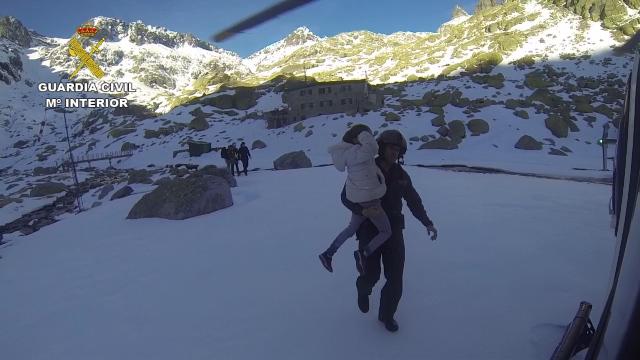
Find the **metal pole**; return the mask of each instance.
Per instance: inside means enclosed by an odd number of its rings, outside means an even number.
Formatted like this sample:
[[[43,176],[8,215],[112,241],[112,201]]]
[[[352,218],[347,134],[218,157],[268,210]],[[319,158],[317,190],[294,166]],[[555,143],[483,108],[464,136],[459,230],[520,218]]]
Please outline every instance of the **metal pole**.
[[[66,109],[63,109],[63,116],[65,124],[65,127],[68,145],[69,153],[74,181],[76,193],[75,192],[78,208],[78,212],[83,211],[81,202],[80,193],[79,183],[75,164],[75,160],[74,160],[71,146],[67,122],[66,117]]]
[[[602,146],[603,158],[603,164],[602,169],[603,171],[607,171],[607,152],[608,134],[609,124],[605,123],[603,126]]]

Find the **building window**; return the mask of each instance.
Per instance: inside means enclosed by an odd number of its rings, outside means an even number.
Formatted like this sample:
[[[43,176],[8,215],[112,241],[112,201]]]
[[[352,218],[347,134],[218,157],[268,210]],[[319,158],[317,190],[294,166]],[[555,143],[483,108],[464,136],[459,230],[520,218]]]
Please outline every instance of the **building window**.
[[[308,106],[311,110],[314,106],[314,104],[312,103],[308,103]]]
[[[328,93],[332,93],[332,91],[331,87],[328,87],[327,90]]]
[[[324,94],[325,93],[325,89],[324,88],[320,88],[319,90],[319,94]]]
[[[304,110],[305,109],[305,105],[303,102],[300,106],[301,110]]]
[[[348,91],[351,91],[352,90],[351,85],[348,85],[347,87]]]
[[[345,84],[344,86],[343,84],[340,89],[341,92],[345,92],[346,88]]]
[[[307,92],[308,95],[312,95],[312,89],[309,89]]]
[[[324,101],[320,101],[319,104],[320,107],[323,107],[324,103]]]
[[[345,105],[346,103],[346,99],[341,99],[341,105]]]
[[[304,96],[305,92],[306,91],[302,90],[300,92],[300,96]]]
[[[328,106],[331,106],[329,107],[333,106],[332,100],[328,100]]]

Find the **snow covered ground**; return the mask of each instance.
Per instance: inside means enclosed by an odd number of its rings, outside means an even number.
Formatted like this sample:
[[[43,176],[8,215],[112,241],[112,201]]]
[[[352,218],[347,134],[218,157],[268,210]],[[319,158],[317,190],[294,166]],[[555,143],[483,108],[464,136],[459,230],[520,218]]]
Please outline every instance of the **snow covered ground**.
[[[440,233],[438,241],[430,242],[424,228],[404,209],[407,220],[404,294],[396,317],[401,327],[397,334],[388,333],[376,319],[380,282],[371,298],[372,312],[363,316],[357,309],[354,283],[356,274],[351,253],[356,244],[349,240],[334,258],[334,274],[326,273],[316,257],[347,222],[349,215],[338,200],[344,174],[327,167],[274,172],[260,171],[238,179],[239,187],[232,189],[235,205],[222,211],[182,221],[156,219],[126,220],[126,214],[142,194],[114,201],[58,222],[26,237],[9,236],[10,243],[0,248],[0,286],[2,290],[0,358],[5,359],[502,359],[548,359],[581,300],[593,302],[592,320],[599,319],[612,261],[614,244],[607,208],[610,190],[609,186],[502,175],[488,175],[447,172],[408,167],[410,175]]]

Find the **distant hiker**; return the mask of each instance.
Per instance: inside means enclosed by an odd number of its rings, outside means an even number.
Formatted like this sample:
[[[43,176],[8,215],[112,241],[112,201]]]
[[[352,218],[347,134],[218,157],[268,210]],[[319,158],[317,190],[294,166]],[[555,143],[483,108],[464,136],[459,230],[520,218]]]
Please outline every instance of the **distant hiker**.
[[[376,226],[378,233],[369,243],[354,252],[358,271],[363,274],[365,270],[366,258],[382,245],[391,235],[391,226],[388,218],[381,206],[380,199],[387,191],[384,176],[374,160],[378,152],[378,145],[369,127],[363,124],[358,124],[351,127],[344,135],[341,143],[331,146],[329,150],[335,167],[340,171],[347,171],[348,175],[345,184],[347,198],[354,203],[358,204],[363,210],[356,213],[352,211],[350,223],[334,240],[326,251],[319,255],[320,261],[328,271],[333,272],[331,262],[333,256],[341,245],[349,238],[355,235],[356,231],[365,220],[369,219]]]
[[[246,177],[248,175],[247,171],[249,160],[251,157],[250,151],[249,150],[246,146],[244,142],[242,142],[238,151],[240,161],[242,162],[243,166],[243,171]]]
[[[228,151],[226,147],[222,147],[221,149],[220,147],[220,151],[221,159],[222,157],[225,161],[226,167],[229,172],[233,175],[231,164],[231,159],[230,159]]]
[[[413,215],[426,227],[427,235],[431,235],[431,240],[436,240],[438,233],[433,223],[428,216],[421,199],[412,184],[410,177],[397,162],[407,149],[406,141],[400,132],[396,130],[386,130],[380,134],[377,140],[379,151],[375,162],[384,175],[387,190],[381,200],[381,204],[391,223],[392,235],[381,247],[367,257],[365,266],[366,272],[358,277],[356,282],[358,296],[357,300],[359,309],[364,313],[369,312],[369,296],[381,273],[381,259],[384,266],[384,273],[386,282],[381,292],[378,319],[383,322],[386,329],[392,332],[398,331],[399,327],[394,318],[402,293],[405,252],[403,234],[404,222],[402,198],[406,201],[408,207]],[[365,221],[360,226],[356,234],[359,241],[359,247],[364,248],[376,237],[377,229],[371,221]],[[356,214],[365,211],[361,205],[349,200],[346,186],[342,191],[341,197],[344,205]]]
[[[234,174],[234,166],[238,177],[240,174],[238,163],[238,151],[236,147],[235,143],[232,143],[227,149],[227,155],[229,159],[230,163],[230,171],[232,176],[236,176]]]

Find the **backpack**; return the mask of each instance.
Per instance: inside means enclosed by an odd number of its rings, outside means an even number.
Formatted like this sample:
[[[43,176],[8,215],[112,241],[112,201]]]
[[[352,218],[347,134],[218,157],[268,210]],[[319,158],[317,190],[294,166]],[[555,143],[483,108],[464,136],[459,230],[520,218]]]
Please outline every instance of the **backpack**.
[[[222,147],[220,152],[221,154],[221,158],[226,159],[228,158],[227,149],[224,147]]]

